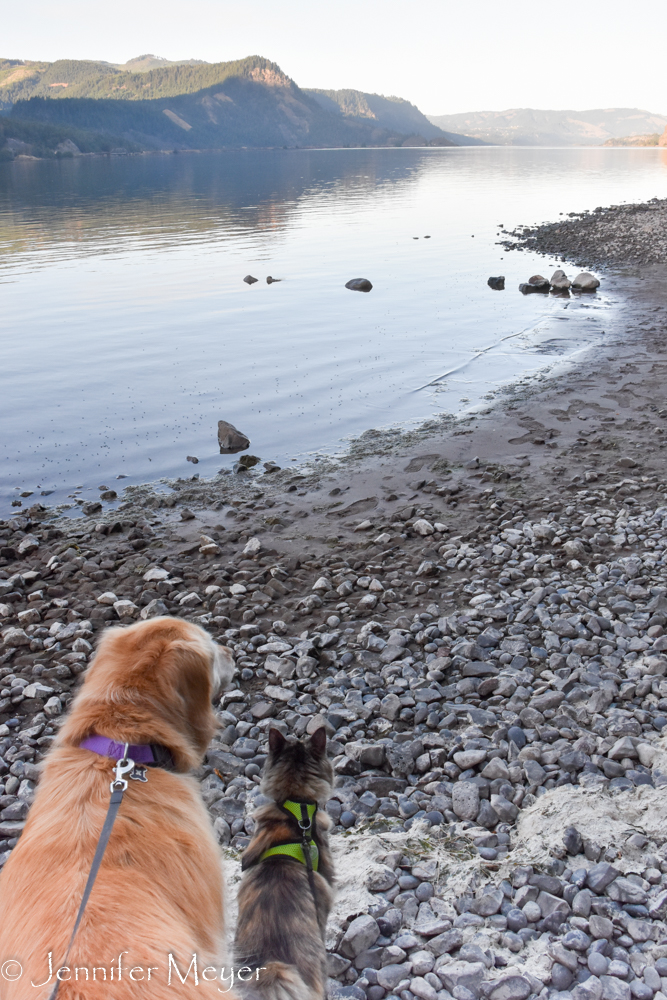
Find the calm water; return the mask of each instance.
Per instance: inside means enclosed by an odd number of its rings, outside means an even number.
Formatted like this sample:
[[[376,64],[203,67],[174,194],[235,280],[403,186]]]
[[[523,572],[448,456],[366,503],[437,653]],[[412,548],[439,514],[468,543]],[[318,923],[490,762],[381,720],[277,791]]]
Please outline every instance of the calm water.
[[[63,500],[75,486],[88,496],[124,473],[123,485],[175,475],[210,475],[235,459],[217,454],[217,419],[228,419],[251,438],[251,453],[284,464],[314,452],[340,452],[346,439],[368,428],[420,422],[436,413],[472,407],[499,385],[542,369],[603,335],[613,311],[605,293],[584,301],[519,295],[518,283],[559,263],[497,247],[499,228],[555,219],[559,213],[667,194],[667,150],[464,149],[249,152],[18,162],[0,165],[1,436],[0,503],[4,511],[21,490],[54,491],[48,502]],[[352,277],[368,277],[375,287],[369,295],[347,291],[343,284]],[[507,291],[491,292],[485,279],[498,273],[507,275]],[[261,280],[250,288],[241,279],[249,272]],[[196,471],[185,456],[199,457]],[[283,280],[267,286],[267,274]],[[448,372],[435,386],[422,387]]]

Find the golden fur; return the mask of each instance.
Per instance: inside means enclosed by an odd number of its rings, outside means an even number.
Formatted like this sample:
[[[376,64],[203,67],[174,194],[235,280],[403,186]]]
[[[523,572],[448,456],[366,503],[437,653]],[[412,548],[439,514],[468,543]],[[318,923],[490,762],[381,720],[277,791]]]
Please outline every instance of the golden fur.
[[[254,814],[255,826],[253,837],[243,856],[244,873],[239,893],[239,913],[235,945],[236,965],[262,969],[245,985],[238,984],[245,1000],[322,1000],[326,994],[327,977],[324,932],[333,897],[334,871],[328,842],[329,818],[321,809],[315,813],[312,836],[319,849],[319,869],[313,874],[315,894],[313,898],[305,865],[290,858],[278,856],[259,861],[268,848],[299,836],[297,824],[279,807],[287,798],[322,803],[330,794],[333,775],[331,764],[326,757],[326,731],[320,727],[307,742],[289,742],[274,728],[269,733],[269,753],[261,786],[262,792],[275,801],[262,807]]]
[[[183,986],[175,975],[167,985],[168,955],[173,954],[183,975],[196,953],[199,970],[221,963],[223,929],[223,891],[220,854],[196,779],[186,772],[200,764],[217,722],[210,700],[231,678],[234,663],[228,649],[217,646],[201,628],[179,619],[163,617],[105,631],[69,715],[46,759],[26,826],[0,877],[0,966],[10,958],[22,964],[21,980],[0,982],[1,1000],[47,1000],[54,980],[39,990],[30,985],[47,979],[49,952],[55,969],[61,968],[109,801],[113,762],[78,745],[95,732],[120,742],[162,744],[171,750],[177,771],[149,768],[147,783],[130,780],[93,891],[67,963],[72,981],[62,981],[57,1000],[197,1000],[220,995],[215,981],[195,984],[191,974]],[[101,979],[124,951],[122,981]],[[143,981],[137,971],[132,982],[127,969],[143,967]],[[147,982],[147,967],[158,968]]]

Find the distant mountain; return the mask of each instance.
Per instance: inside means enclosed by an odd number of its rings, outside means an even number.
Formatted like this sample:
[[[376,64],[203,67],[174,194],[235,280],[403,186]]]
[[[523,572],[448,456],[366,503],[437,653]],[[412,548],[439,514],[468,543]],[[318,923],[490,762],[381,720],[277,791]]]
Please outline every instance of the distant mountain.
[[[406,100],[393,96],[387,97],[351,89],[335,90],[310,89],[304,91],[317,100],[324,109],[332,113],[360,121],[374,121],[381,127],[414,136],[418,135],[427,140],[436,140],[438,145],[481,145],[486,144],[479,140],[463,135],[445,132],[430,121],[417,107]]]
[[[151,54],[144,54],[129,60],[124,64],[112,64],[115,68],[129,72],[144,72],[156,68],[161,68],[166,66],[183,65],[203,65],[207,64],[204,60],[192,59],[178,60],[172,61],[165,58]]]
[[[500,112],[493,111],[427,116],[431,123],[446,131],[462,132],[492,144],[536,146],[600,146],[610,139],[661,132],[667,125],[667,116],[636,109],[613,108],[584,111],[550,111],[530,109],[513,109]]]
[[[8,104],[11,119],[110,134],[143,149],[197,149],[254,147],[398,146],[406,143],[406,131],[386,127],[373,117],[350,117],[324,109],[321,102],[299,88],[277,65],[257,55],[228,63],[178,63],[136,72],[122,71],[103,63],[63,60],[50,64],[0,65],[0,92],[12,97],[13,104]],[[426,140],[417,136],[406,144],[423,145]],[[423,118],[431,133],[438,131]]]

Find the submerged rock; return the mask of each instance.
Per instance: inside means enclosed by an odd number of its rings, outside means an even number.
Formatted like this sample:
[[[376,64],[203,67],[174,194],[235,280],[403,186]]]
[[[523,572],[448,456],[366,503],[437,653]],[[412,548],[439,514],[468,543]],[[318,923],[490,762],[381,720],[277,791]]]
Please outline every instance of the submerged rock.
[[[243,455],[239,460],[238,464],[246,469],[252,468],[260,462],[260,458],[256,456],[252,455]]]
[[[230,423],[221,419],[218,423],[218,441],[221,454],[232,454],[247,449],[250,444],[250,440]]]
[[[256,283],[259,280],[253,276],[249,274],[243,278],[243,281],[249,285]]]
[[[369,292],[373,287],[371,282],[365,278],[355,278],[357,279],[352,279],[346,283],[345,287],[348,289],[364,292]]]

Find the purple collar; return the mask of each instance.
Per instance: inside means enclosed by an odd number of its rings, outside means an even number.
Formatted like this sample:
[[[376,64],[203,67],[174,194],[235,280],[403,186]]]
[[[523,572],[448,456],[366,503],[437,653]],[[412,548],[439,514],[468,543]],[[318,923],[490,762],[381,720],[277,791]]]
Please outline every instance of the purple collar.
[[[99,735],[92,735],[81,742],[78,746],[93,752],[119,761],[124,756],[125,744],[117,742],[109,738]],[[137,764],[148,765],[158,763],[153,750],[153,745],[139,745],[129,744],[128,749],[128,757]]]

